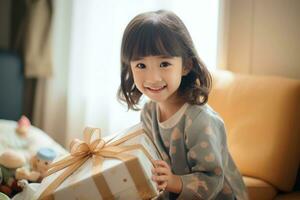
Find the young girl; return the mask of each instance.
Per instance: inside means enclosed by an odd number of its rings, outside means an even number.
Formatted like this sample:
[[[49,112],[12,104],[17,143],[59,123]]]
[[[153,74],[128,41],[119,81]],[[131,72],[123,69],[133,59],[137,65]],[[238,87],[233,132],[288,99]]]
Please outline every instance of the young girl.
[[[142,95],[146,95],[151,101],[145,104],[141,114],[141,120],[147,133],[154,141],[163,155],[163,160],[156,160],[152,180],[156,182],[158,189],[163,190],[161,199],[182,199],[186,200],[201,199],[219,199],[223,200],[232,199],[247,199],[247,194],[243,180],[227,148],[226,135],[223,121],[217,113],[206,104],[211,86],[211,77],[208,71],[198,56],[191,38],[183,22],[172,12],[161,10],[160,11],[143,13],[135,17],[127,26],[123,36],[121,51],[121,84],[118,94],[119,98],[127,103],[129,109],[138,110],[137,105]]]

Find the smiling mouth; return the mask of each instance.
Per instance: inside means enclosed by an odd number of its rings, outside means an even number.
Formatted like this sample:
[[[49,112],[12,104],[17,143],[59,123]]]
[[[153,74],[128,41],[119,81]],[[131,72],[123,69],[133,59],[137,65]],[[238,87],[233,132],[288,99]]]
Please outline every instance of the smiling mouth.
[[[152,92],[159,92],[163,90],[163,89],[167,87],[165,86],[164,86],[157,88],[153,88],[147,87],[145,88]]]

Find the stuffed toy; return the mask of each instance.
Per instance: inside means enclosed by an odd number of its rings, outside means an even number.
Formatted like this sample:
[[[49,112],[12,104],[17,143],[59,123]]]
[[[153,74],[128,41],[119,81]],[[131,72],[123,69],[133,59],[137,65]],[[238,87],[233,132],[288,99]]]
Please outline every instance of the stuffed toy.
[[[56,154],[54,150],[50,148],[40,148],[34,157],[31,158],[30,163],[31,168],[29,171],[27,168],[23,167],[17,169],[16,172],[16,180],[20,180],[24,179],[33,182],[41,182],[41,181],[45,176],[49,166],[56,157]]]
[[[19,193],[15,195],[12,199],[13,200],[30,200],[34,199],[34,195],[37,191],[40,185],[40,183],[30,183],[26,180],[23,179],[18,181],[18,185],[22,188],[22,192]]]
[[[12,196],[20,191],[21,189],[17,184],[17,179],[16,181],[15,175],[16,169],[21,167],[25,165],[26,163],[25,157],[21,154],[13,150],[5,150],[0,156],[0,166],[1,176],[0,181],[1,179],[0,186],[0,192],[1,192],[11,197]]]

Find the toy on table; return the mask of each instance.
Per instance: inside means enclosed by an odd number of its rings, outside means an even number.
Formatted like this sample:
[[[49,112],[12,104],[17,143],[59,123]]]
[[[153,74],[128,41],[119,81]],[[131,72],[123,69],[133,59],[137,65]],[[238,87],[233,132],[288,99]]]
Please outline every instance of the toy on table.
[[[16,169],[25,165],[26,163],[25,157],[17,152],[13,150],[5,150],[0,156],[0,169],[1,173],[0,192],[4,193],[10,197],[17,193],[17,192],[21,191],[21,189],[17,184],[17,180],[15,179],[15,175]]]
[[[12,199],[13,200],[30,200],[34,199],[34,195],[38,189],[40,185],[40,183],[28,183],[28,181],[23,179],[18,181],[18,185],[22,188],[22,192],[19,193],[15,195]]]
[[[56,156],[56,152],[53,149],[49,148],[42,148],[40,149],[39,149],[35,156],[34,155],[30,161],[31,170],[26,169],[28,168],[22,167],[17,169],[16,172],[16,179],[21,180],[21,179],[25,179],[32,182],[41,182],[41,181],[45,176],[49,166],[52,163]]]
[[[18,125],[16,129],[17,134],[22,137],[26,137],[28,136],[28,132],[31,125],[30,120],[24,115],[22,115],[18,122]]]

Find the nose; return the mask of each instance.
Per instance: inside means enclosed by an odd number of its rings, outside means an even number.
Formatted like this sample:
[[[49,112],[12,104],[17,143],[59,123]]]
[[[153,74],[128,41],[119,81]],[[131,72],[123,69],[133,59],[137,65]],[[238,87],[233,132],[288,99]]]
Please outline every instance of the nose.
[[[147,74],[146,81],[150,83],[154,83],[162,81],[162,77],[160,72],[159,69],[155,68],[152,68],[151,70],[150,68]]]
[[[147,87],[155,88],[159,88],[166,85],[166,84],[163,79],[162,76],[161,71],[160,73],[159,69],[153,69],[148,71],[147,76],[144,82],[144,86]]]

